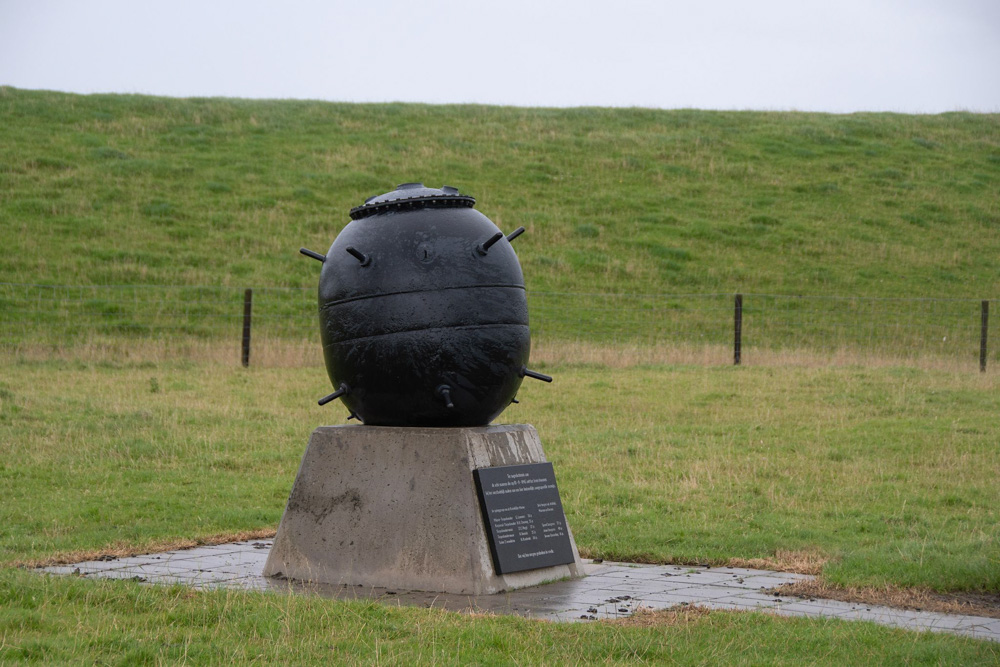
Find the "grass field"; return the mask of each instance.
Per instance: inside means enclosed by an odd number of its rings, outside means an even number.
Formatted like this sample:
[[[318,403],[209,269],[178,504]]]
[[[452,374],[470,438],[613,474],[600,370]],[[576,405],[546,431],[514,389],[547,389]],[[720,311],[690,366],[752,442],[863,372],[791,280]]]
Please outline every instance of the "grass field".
[[[523,224],[529,232],[517,241],[529,291],[641,293],[756,293],[993,298],[1000,288],[1000,116],[962,113],[932,116],[580,109],[527,109],[470,106],[372,105],[221,99],[175,99],[114,95],[80,96],[0,87],[0,222],[7,246],[0,260],[1,280],[14,283],[314,286],[316,268],[295,255],[300,245],[324,251],[347,221],[348,209],[407,180],[454,184],[479,199],[476,207],[508,231]]]
[[[722,334],[705,345],[621,341],[600,333],[582,300],[551,303],[571,324],[539,339],[533,364],[557,377],[553,385],[529,384],[501,421],[534,423],[556,468],[568,517],[581,549],[589,556],[654,562],[756,564],[817,569],[828,585],[1000,594],[998,375],[975,373],[976,300],[955,306],[968,349],[960,365],[930,355],[917,369],[849,347],[760,350],[749,367],[730,368],[731,293],[994,298],[1000,285],[1000,116],[963,113],[927,116],[373,105],[71,95],[0,88],[0,283],[145,286],[176,285],[181,294],[198,294],[196,287],[315,287],[316,265],[297,256],[300,245],[324,250],[363,198],[410,180],[460,186],[504,230],[527,226],[517,245],[530,293],[719,294]],[[138,339],[144,316],[174,318],[161,302],[133,298],[129,307],[97,301],[93,307],[136,318],[127,330],[74,330],[73,345],[54,348],[48,342],[74,328],[70,311],[0,339],[0,659],[55,662],[272,661],[279,655],[292,661],[601,662],[997,662],[996,645],[850,624],[715,613],[666,616],[651,627],[563,626],[277,596],[210,593],[33,576],[12,566],[118,551],[143,550],[276,527],[311,428],[347,418],[339,406],[316,407],[330,382],[300,334],[261,347],[250,370],[237,367],[236,341],[195,325],[180,338]],[[641,303],[630,313],[639,327],[660,317]],[[707,323],[693,306],[687,331]],[[0,292],[0,324],[14,301]],[[748,308],[747,335],[752,337],[759,312]]]
[[[899,368],[723,368],[653,365],[614,370],[602,365],[542,364],[557,379],[553,385],[529,384],[500,421],[535,423],[558,473],[564,505],[582,551],[590,556],[641,561],[692,563],[808,564],[834,585],[918,587],[938,591],[1000,592],[1000,535],[995,492],[1000,463],[996,415],[1000,401],[996,376]],[[308,435],[315,424],[344,422],[344,410],[315,406],[315,393],[326,380],[320,367],[247,369],[211,362],[94,362],[6,358],[0,376],[0,497],[0,562],[7,565],[58,560],[120,550],[132,552],[276,527]],[[996,660],[997,649],[944,637],[925,638],[859,625],[700,614],[671,627],[568,629],[507,619],[457,619],[449,614],[231,593],[200,594],[84,581],[49,580],[4,569],[0,571],[0,654],[13,658],[149,659],[251,659],[284,648],[304,660],[351,653],[359,661],[384,658],[501,661],[671,659],[688,662],[745,660],[747,650],[763,663],[805,659],[887,661]]]
[[[99,582],[48,578],[4,570],[0,574],[0,660],[6,662],[150,664],[174,663],[351,664],[634,664],[638,662],[685,664],[995,664],[999,656],[996,644],[929,633],[918,635],[868,624],[781,618],[762,614],[687,611],[659,615],[648,628],[608,624],[554,624],[507,617],[470,617],[429,609],[388,607],[377,603],[339,602],[291,595],[221,592],[195,592],[182,588],[145,587],[131,582]]]
[[[1000,510],[996,503],[1000,399],[997,376],[901,369],[644,366],[613,372],[605,366],[540,364],[557,378],[555,384],[527,383],[501,420],[533,423],[543,435],[547,453],[556,466],[569,519],[584,553],[609,559],[720,564],[735,559],[774,559],[778,553],[814,553],[829,581],[856,586],[917,586],[936,590],[1000,592]],[[339,405],[320,408],[314,402],[327,383],[321,367],[257,369],[202,363],[16,361],[3,364],[0,434],[5,449],[0,468],[0,494],[7,500],[0,511],[0,562],[13,563],[121,545],[145,545],[276,526],[309,433],[319,423],[343,423],[348,415]]]
[[[0,258],[0,308],[15,313],[15,322],[0,321],[1,344],[89,344],[96,337],[154,337],[163,332],[210,341],[238,331],[243,288],[256,287],[258,322],[267,322],[276,336],[300,339],[314,324],[301,294],[274,288],[316,288],[317,266],[296,253],[300,245],[324,251],[344,225],[350,208],[406,179],[455,184],[479,199],[478,208],[507,230],[528,227],[516,243],[532,302],[535,331],[553,340],[726,344],[732,333],[732,294],[745,293],[747,348],[950,358],[974,369],[978,362],[980,301],[1000,294],[1000,116],[961,113],[930,116],[579,109],[560,110],[464,106],[374,105],[210,99],[183,100],[119,95],[80,96],[0,87],[0,219],[7,250]],[[988,350],[991,365],[1000,359],[1000,345]],[[69,285],[57,291],[21,285]]]

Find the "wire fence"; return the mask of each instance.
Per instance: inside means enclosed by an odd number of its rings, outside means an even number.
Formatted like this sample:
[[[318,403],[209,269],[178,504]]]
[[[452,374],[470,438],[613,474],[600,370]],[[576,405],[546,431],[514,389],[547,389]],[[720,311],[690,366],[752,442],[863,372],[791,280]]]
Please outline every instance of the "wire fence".
[[[793,360],[803,353],[830,363],[887,360],[892,362],[947,361],[979,371],[998,361],[997,345],[989,346],[989,300],[912,298],[825,297],[758,294],[701,294],[677,295],[528,292],[533,341],[554,347],[571,342],[580,348],[660,350],[674,348],[709,350],[708,363],[754,363],[764,358]],[[256,359],[267,346],[294,344],[319,345],[316,289],[300,288],[242,288],[203,286],[85,286],[0,283],[0,348],[7,350],[58,350],[70,354],[95,342],[134,345],[152,341],[182,351],[197,342],[231,345]]]

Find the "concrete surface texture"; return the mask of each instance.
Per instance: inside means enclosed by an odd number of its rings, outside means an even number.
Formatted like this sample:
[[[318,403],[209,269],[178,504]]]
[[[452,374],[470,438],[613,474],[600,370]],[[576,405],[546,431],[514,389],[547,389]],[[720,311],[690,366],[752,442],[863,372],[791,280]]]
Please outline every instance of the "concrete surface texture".
[[[531,586],[547,581],[584,576],[583,566],[570,534],[575,563],[501,575],[495,573],[472,473],[474,469],[546,461],[537,432],[529,425],[504,425],[473,428],[415,428],[342,425],[319,427],[311,436],[263,572],[265,576],[333,585],[355,585],[479,595]]]
[[[290,590],[341,599],[375,599],[388,604],[434,607],[462,612],[483,612],[518,615],[541,620],[584,622],[628,616],[640,608],[661,609],[688,604],[727,610],[759,610],[783,615],[821,617],[866,621],[913,630],[944,632],[1000,642],[1000,619],[897,609],[848,602],[776,596],[768,591],[779,585],[812,578],[806,575],[751,569],[666,566],[584,562],[587,578],[554,582],[493,595],[463,595],[405,590],[401,588],[300,583],[263,576],[264,564],[273,545],[270,539],[210,546],[127,558],[93,561],[41,569],[53,574],[137,580],[157,584],[186,584],[198,589],[219,588],[286,592]]]

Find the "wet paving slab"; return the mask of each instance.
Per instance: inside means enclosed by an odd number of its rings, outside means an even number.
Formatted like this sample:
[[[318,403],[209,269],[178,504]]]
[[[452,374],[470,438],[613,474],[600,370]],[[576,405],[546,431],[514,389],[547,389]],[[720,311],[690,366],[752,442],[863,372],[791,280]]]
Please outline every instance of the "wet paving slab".
[[[581,622],[628,617],[641,608],[654,610],[689,605],[725,610],[757,610],[781,615],[819,617],[866,621],[913,630],[944,632],[1000,642],[1000,619],[910,610],[829,600],[774,595],[768,591],[780,585],[813,578],[807,575],[750,569],[646,565],[585,560],[586,578],[560,581],[494,595],[463,595],[357,586],[336,586],[266,578],[262,574],[272,541],[261,540],[200,547],[117,559],[110,558],[39,569],[52,574],[131,580],[155,584],[179,584],[201,589],[232,589],[253,591],[298,592],[339,599],[370,599],[389,604],[440,608],[457,612],[507,614],[552,621]]]

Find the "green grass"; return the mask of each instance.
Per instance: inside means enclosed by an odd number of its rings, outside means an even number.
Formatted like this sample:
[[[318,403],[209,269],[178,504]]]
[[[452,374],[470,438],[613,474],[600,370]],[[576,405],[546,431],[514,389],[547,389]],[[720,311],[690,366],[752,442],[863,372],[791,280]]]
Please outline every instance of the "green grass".
[[[722,292],[996,297],[1000,283],[1000,207],[1000,116],[959,112],[933,116],[581,109],[525,109],[475,106],[371,105],[224,99],[176,99],[115,95],[82,96],[1,88],[0,93],[0,219],[7,245],[0,262],[0,281],[25,283],[315,286],[315,266],[295,254],[300,245],[324,251],[347,221],[349,208],[406,180],[453,184],[478,198],[478,208],[507,231],[524,224],[529,230],[517,243],[529,290],[661,293]]]
[[[732,558],[758,558],[782,552],[817,552],[831,558],[822,575],[831,582],[854,586],[914,586],[948,590],[1000,590],[1000,512],[993,501],[1000,464],[994,415],[999,408],[995,380],[905,369],[643,368],[613,374],[599,367],[564,370],[558,388],[529,387],[525,400],[539,401],[533,421],[548,442],[570,500],[570,518],[580,540],[595,555],[611,559],[723,563]]]
[[[505,411],[503,421],[534,423],[558,472],[563,501],[580,547],[595,558],[686,563],[771,558],[780,552],[814,552],[830,560],[822,574],[831,582],[854,586],[918,586],[937,590],[1000,592],[1000,512],[995,501],[1000,459],[998,376],[895,368],[784,369],[653,366],[613,371],[604,366],[540,365],[557,378],[555,384],[525,383],[520,404]],[[122,545],[147,545],[277,525],[310,430],[320,423],[344,423],[344,409],[314,405],[328,383],[321,367],[252,369],[209,363],[101,363],[7,360],[0,384],[0,497],[0,562],[9,563]]]
[[[264,661],[632,662],[996,662],[996,646],[943,636],[915,635],[872,626],[717,613],[662,629],[551,625],[289,597],[190,591],[39,577],[9,568],[19,562],[118,548],[140,548],[276,526],[310,430],[317,424],[343,421],[347,414],[314,406],[329,384],[312,352],[259,346],[270,367],[235,368],[239,299],[243,287],[316,288],[316,265],[296,255],[300,245],[323,251],[346,223],[348,209],[404,180],[460,186],[502,228],[528,227],[516,243],[530,294],[548,295],[532,311],[561,313],[541,338],[556,385],[528,385],[503,420],[535,423],[556,468],[568,516],[582,550],[593,556],[684,563],[773,558],[784,552],[827,558],[823,578],[842,585],[917,586],[942,591],[1000,592],[1000,522],[995,500],[1000,465],[997,374],[975,375],[977,302],[931,305],[950,322],[934,332],[942,342],[960,337],[964,371],[873,368],[634,366],[635,359],[671,357],[657,348],[634,350],[629,369],[570,362],[575,357],[601,359],[608,343],[631,339],[605,326],[611,319],[636,322],[642,339],[694,345],[679,358],[698,364],[700,342],[728,354],[732,299],[651,304],[628,293],[997,297],[1000,281],[1000,116],[962,113],[928,116],[374,105],[62,94],[0,88],[0,283],[123,286],[124,302],[97,290],[4,329],[0,362],[0,568],[0,659],[49,662]],[[870,302],[845,302],[843,313],[817,315],[815,303],[746,300],[747,358],[766,346],[759,335],[819,354],[883,351],[854,343],[851,311],[872,308]],[[292,292],[258,293],[259,304],[287,299],[263,321],[298,332],[302,310]],[[914,318],[907,301],[882,335],[905,348]],[[44,298],[0,289],[0,317]],[[564,292],[620,294],[625,302],[561,298]],[[263,329],[262,339],[315,336],[314,320],[302,334]],[[795,345],[806,329],[831,329],[811,344]],[[587,308],[620,304],[613,319]],[[150,286],[176,285],[167,301]],[[52,339],[73,341],[72,349],[50,349]]]
[[[529,231],[516,242],[530,296],[535,333],[553,340],[677,342],[725,345],[732,332],[732,293],[745,293],[745,349],[821,349],[900,357],[947,357],[975,369],[979,350],[979,301],[1000,295],[1000,115],[956,113],[932,116],[580,109],[555,109],[162,98],[115,95],[83,96],[0,87],[0,223],[6,250],[0,258],[0,310],[15,314],[0,322],[1,344],[88,344],[96,337],[154,337],[163,333],[202,340],[239,337],[242,288],[256,287],[256,328],[268,335],[299,339],[315,330],[313,299],[318,265],[297,255],[300,245],[324,251],[348,221],[349,208],[406,180],[456,184],[479,199],[478,207],[507,231],[524,224]],[[962,297],[966,302],[771,299],[761,294],[879,297]],[[666,303],[636,294],[695,294]],[[4,283],[76,286],[69,290],[13,287]],[[261,291],[265,287],[303,288],[304,292]],[[1000,361],[1000,346],[991,345],[990,364]],[[114,291],[82,288],[118,284]]]
[[[509,617],[469,617],[430,609],[394,608],[376,603],[337,602],[297,595],[221,592],[196,592],[180,587],[150,587],[128,582],[103,582],[44,577],[20,572],[0,571],[0,662],[117,664],[208,663],[433,664],[634,664],[641,661],[687,664],[913,664],[992,664],[999,658],[997,644],[930,633],[917,635],[870,624],[783,618],[761,614],[713,613],[665,627],[639,628],[601,624],[550,624]]]
[[[208,592],[35,575],[9,568],[12,563],[119,548],[155,548],[169,543],[276,526],[312,426],[344,421],[345,412],[313,403],[326,380],[320,368],[240,368],[221,363],[37,361],[5,357],[0,376],[0,565],[0,650],[0,660],[57,662],[276,661],[547,663],[663,661],[694,663],[992,662],[998,660],[997,645],[941,635],[917,635],[867,624],[715,613],[656,628],[550,624],[269,594]],[[768,558],[785,551],[801,551],[830,558],[822,576],[839,584],[920,586],[949,591],[1000,591],[1000,535],[995,493],[999,465],[997,377],[897,368],[720,368],[652,366],[613,370],[602,366],[548,365],[557,383],[528,385],[502,420],[535,423],[557,471],[562,498],[580,547],[591,556],[686,563]]]

